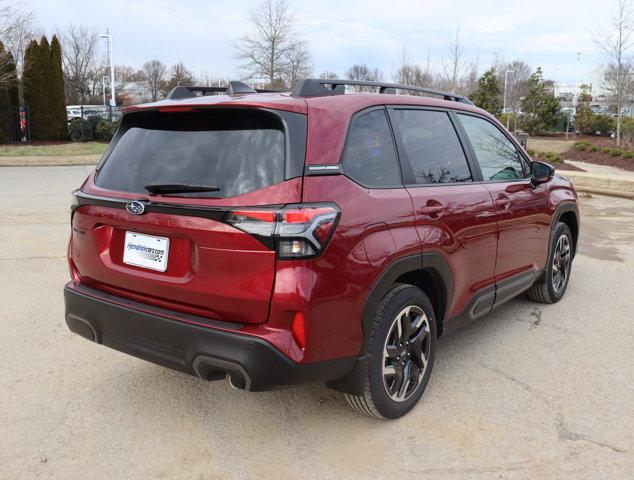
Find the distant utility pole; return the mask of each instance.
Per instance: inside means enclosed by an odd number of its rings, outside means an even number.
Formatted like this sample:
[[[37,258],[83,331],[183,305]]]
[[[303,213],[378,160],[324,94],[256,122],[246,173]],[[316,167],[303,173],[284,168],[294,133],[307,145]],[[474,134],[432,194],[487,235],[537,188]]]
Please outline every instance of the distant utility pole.
[[[507,96],[507,92],[508,74],[510,73],[514,73],[514,71],[508,70],[505,71],[504,79],[504,83],[503,102],[503,113],[505,113],[507,118],[506,119],[506,125],[507,131],[509,128],[509,122],[510,118],[508,114],[507,113],[506,102]]]
[[[110,68],[111,97],[110,104],[112,107],[116,107],[115,92],[115,80],[114,67],[112,55],[112,35],[107,27],[106,34],[100,35],[100,38],[104,38],[107,40],[108,56],[108,61]]]

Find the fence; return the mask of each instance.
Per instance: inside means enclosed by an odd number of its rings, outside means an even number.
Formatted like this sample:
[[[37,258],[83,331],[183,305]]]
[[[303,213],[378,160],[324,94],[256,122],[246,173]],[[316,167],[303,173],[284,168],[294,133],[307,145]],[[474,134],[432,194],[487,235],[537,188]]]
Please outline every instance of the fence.
[[[30,127],[30,117],[28,107],[11,106],[0,109],[0,123],[2,131],[2,141],[9,143],[26,143],[31,140]]]
[[[90,117],[97,117],[111,121],[118,121],[122,115],[122,107],[106,105],[75,105],[66,107],[67,113],[67,117],[69,122],[75,118],[81,118],[85,120]]]

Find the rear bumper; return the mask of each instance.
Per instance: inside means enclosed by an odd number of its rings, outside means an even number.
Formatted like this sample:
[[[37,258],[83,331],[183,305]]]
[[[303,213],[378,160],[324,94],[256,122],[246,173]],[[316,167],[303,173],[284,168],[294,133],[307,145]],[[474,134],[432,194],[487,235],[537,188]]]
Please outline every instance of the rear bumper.
[[[296,384],[331,381],[344,377],[355,368],[356,356],[315,363],[301,364],[292,361],[270,343],[258,337],[237,332],[241,326],[220,322],[210,327],[191,324],[191,316],[180,321],[174,319],[178,314],[149,306],[133,302],[72,283],[66,286],[64,292],[67,324],[70,330],[90,340],[154,363],[208,380],[215,380],[228,376],[234,386],[252,391],[265,390]]]

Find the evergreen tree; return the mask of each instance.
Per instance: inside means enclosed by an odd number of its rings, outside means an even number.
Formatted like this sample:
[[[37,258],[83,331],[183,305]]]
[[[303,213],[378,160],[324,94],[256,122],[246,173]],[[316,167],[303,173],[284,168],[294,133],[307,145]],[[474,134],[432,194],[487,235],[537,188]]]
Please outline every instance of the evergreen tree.
[[[496,70],[493,66],[479,78],[477,90],[472,94],[471,98],[475,105],[483,109],[496,116],[500,115],[502,107],[500,100],[500,88],[498,82]]]
[[[53,136],[51,128],[51,115],[50,86],[52,82],[51,57],[50,45],[46,37],[42,35],[39,45],[37,56],[38,71],[40,72],[40,94],[38,107],[38,111],[32,110],[32,128],[33,138],[43,140],[51,140]]]
[[[581,93],[578,97],[578,102],[575,118],[575,129],[584,134],[590,133],[593,129],[595,121],[595,115],[590,106],[592,99],[591,95],[587,92],[588,86],[586,85],[581,85]]]
[[[521,104],[523,113],[521,124],[523,129],[528,133],[533,135],[547,132],[556,126],[560,113],[560,106],[558,101],[554,95],[546,90],[546,86],[543,80],[541,66],[531,76],[528,80],[526,86],[526,94]]]
[[[64,140],[68,138],[67,125],[67,117],[65,101],[64,83],[62,65],[62,52],[60,43],[58,38],[55,34],[52,39],[50,48],[51,54],[50,66],[51,70],[51,81],[49,89],[50,115],[50,122],[51,139],[58,140]]]
[[[25,49],[23,69],[23,85],[25,106],[28,108],[31,133],[31,137],[37,139],[40,133],[36,128],[40,122],[42,89],[41,76],[38,59],[39,55],[39,46],[36,40],[32,40]]]
[[[57,38],[53,37],[53,46],[49,45],[48,39],[44,35],[39,42],[33,41],[28,45],[25,53],[23,79],[25,103],[29,109],[31,136],[33,140],[58,140],[67,138],[66,127],[66,113],[64,97],[64,89],[61,62],[61,46]]]
[[[10,140],[12,127],[11,123],[15,120],[10,108],[19,106],[18,82],[16,64],[13,56],[10,52],[6,51],[2,42],[0,42],[0,57],[2,60],[2,70],[1,74],[2,78],[14,79],[10,84],[0,89],[0,141],[5,142]]]

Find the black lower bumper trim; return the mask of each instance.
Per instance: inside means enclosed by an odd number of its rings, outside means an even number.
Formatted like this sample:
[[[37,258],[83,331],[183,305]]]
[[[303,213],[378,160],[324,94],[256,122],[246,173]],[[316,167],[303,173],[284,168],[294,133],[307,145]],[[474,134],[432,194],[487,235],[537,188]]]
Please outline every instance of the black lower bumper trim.
[[[107,300],[83,293],[77,289],[67,286],[64,291],[67,324],[70,330],[90,340],[145,360],[179,371],[210,380],[221,378],[228,374],[234,386],[254,391],[271,389],[295,384],[324,382],[344,377],[355,368],[356,357],[349,357],[315,363],[301,364],[292,361],[268,342],[259,338],[234,332],[203,327],[182,322],[112,302],[111,294]]]

